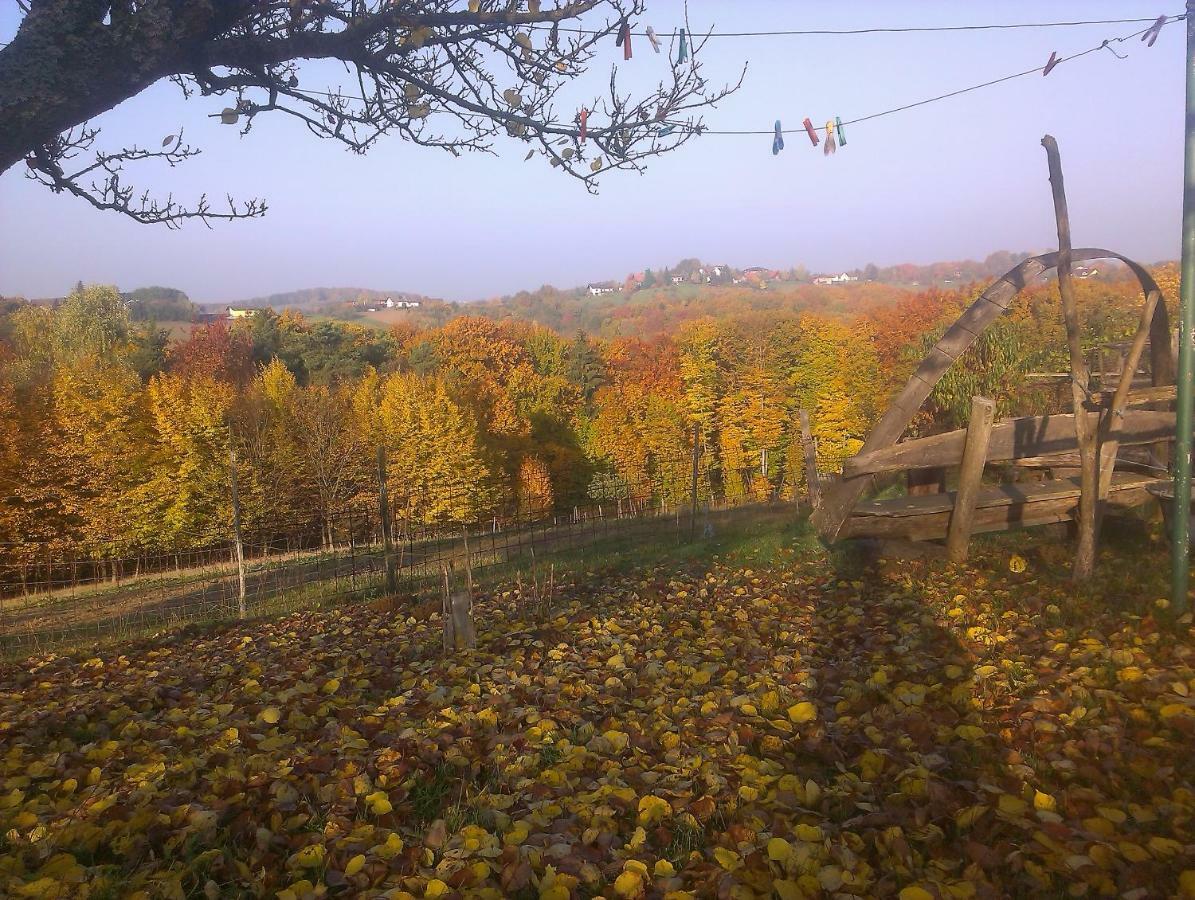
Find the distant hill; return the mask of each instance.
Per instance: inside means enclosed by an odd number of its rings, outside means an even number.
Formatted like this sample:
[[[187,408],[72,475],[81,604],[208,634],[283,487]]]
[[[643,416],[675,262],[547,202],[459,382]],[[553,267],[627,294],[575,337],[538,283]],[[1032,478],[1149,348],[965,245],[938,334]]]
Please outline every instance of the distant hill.
[[[385,302],[386,298],[414,300],[425,300],[430,299],[417,294],[395,290],[391,291],[352,287],[317,287],[296,290],[252,298],[227,304],[232,306],[269,307],[279,310],[287,308],[308,312],[318,311],[328,307],[349,306],[363,307]]]

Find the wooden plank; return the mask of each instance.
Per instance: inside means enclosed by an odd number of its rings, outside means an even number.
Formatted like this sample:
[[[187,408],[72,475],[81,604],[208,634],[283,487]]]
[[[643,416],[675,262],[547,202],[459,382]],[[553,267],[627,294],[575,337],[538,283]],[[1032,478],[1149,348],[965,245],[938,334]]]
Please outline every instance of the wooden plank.
[[[817,469],[816,456],[816,449],[811,432],[809,418],[806,410],[800,409],[798,413],[800,425],[806,477],[811,505],[816,512],[821,506],[821,496],[820,477]]]
[[[1073,488],[1066,496],[1044,498],[1025,503],[1014,503],[977,508],[971,534],[986,533],[1041,526],[1072,520],[1079,501],[1078,479]],[[844,528],[844,537],[867,537],[900,539],[917,541],[940,540],[948,536],[950,510],[941,510],[928,515],[895,517],[858,515],[850,518]],[[1154,481],[1144,480],[1132,485],[1124,485],[1110,495],[1109,504],[1118,508],[1130,508],[1143,505],[1151,500],[1149,490]]]
[[[980,491],[976,500],[977,509],[1016,505],[1078,497],[1081,490],[1080,480],[1076,476],[1023,484],[1004,484],[987,487]],[[859,503],[854,511],[854,516],[895,517],[909,517],[951,512],[955,504],[955,492],[940,494],[867,501]],[[1110,493],[1141,489],[1160,480],[1151,476],[1127,472],[1116,472],[1110,486]]]
[[[1131,406],[1176,399],[1177,385],[1162,385],[1155,387],[1141,388],[1129,391],[1124,405]],[[1116,391],[1100,391],[1093,394],[1088,408],[1106,408],[1110,406]]]
[[[1048,416],[1034,416],[1005,420],[994,425],[991,432],[987,462],[998,462],[1077,451],[1072,413]],[[957,430],[894,444],[888,448],[858,455],[845,461],[843,476],[851,478],[915,468],[933,468],[958,464],[963,452],[966,431]],[[1126,410],[1118,426],[1109,433],[1122,445],[1148,444],[1174,437],[1175,417],[1171,412]],[[1088,416],[1096,419],[1099,415],[1091,411]]]
[[[972,526],[972,534],[1009,530],[1070,520],[1078,504],[1078,491],[1073,496],[1048,500],[1026,505],[1012,505],[977,509]],[[899,538],[910,540],[940,540],[948,536],[950,511],[941,511],[929,516],[893,518],[858,516],[850,519],[845,530],[846,536],[855,537]]]
[[[965,448],[963,453],[955,505],[951,513],[947,539],[947,552],[950,559],[955,562],[965,561],[984,469],[996,404],[990,398],[974,397],[967,432]]]

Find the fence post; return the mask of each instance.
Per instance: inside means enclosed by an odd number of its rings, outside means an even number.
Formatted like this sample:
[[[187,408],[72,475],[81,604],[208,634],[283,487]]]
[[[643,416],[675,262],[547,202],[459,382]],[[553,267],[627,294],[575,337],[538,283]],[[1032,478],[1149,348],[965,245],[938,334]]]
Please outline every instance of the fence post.
[[[804,409],[800,409],[798,413],[800,425],[806,477],[811,507],[815,510],[819,509],[821,505],[821,495],[820,478],[817,468],[816,449],[811,432],[808,413]]]
[[[695,540],[698,503],[699,448],[699,441],[700,427],[699,423],[695,422],[693,428],[691,474],[691,506],[690,541]]]
[[[235,544],[235,555],[238,573],[238,616],[242,619],[246,618],[246,579],[240,505],[238,490],[236,462],[236,454],[234,445],[230,441],[229,450],[229,472]]]
[[[377,449],[377,457],[379,488],[379,512],[381,523],[384,551],[384,588],[387,595],[397,594],[397,586],[387,491],[386,468],[386,456],[384,447],[379,445]]]
[[[973,398],[960,470],[958,488],[948,527],[947,548],[949,558],[956,562],[966,561],[968,552],[968,544],[972,530],[977,498],[986,461],[995,409],[995,404],[992,400],[978,396]]]

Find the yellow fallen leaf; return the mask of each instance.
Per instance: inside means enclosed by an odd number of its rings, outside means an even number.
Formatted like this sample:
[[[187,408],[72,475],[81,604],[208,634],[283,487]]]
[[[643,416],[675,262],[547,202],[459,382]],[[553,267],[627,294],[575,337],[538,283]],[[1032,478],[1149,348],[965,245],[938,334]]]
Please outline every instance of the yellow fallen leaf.
[[[794,830],[796,837],[800,840],[808,842],[817,842],[823,840],[823,833],[820,827],[808,825],[804,823],[799,823]]]
[[[640,799],[638,806],[638,820],[640,825],[652,825],[672,815],[672,809],[668,801],[653,795],[648,795]]]
[[[1033,801],[1034,808],[1038,810],[1048,811],[1052,812],[1057,810],[1057,800],[1051,795],[1043,792],[1039,790],[1035,790]]]
[[[323,864],[326,852],[324,845],[320,844],[311,844],[296,851],[288,860],[286,865],[290,868],[314,868]]]
[[[1190,869],[1182,872],[1179,877],[1179,896],[1185,900],[1195,900],[1195,869]]]
[[[366,801],[372,814],[376,815],[384,815],[392,811],[393,807],[385,791],[376,791],[366,796]]]
[[[899,894],[899,900],[935,900],[935,895],[929,891],[917,885],[911,885],[902,889]]]
[[[258,718],[262,721],[268,724],[276,724],[280,719],[281,714],[279,709],[275,707],[266,707],[258,714]]]
[[[778,837],[773,837],[768,841],[767,848],[767,853],[770,860],[781,862],[785,860],[792,854],[793,850],[788,841]]]
[[[450,888],[445,882],[439,879],[431,879],[424,889],[424,898],[438,898],[443,896],[449,892]]]
[[[789,707],[786,712],[791,721],[798,724],[809,722],[817,719],[817,712],[816,707],[812,702],[806,701],[801,701]]]
[[[614,883],[614,890],[619,897],[626,898],[635,898],[640,896],[643,892],[642,877],[637,871],[623,871],[616,879]]]
[[[807,895],[798,882],[787,879],[778,879],[772,882],[773,889],[777,896],[782,900],[806,900]]]
[[[999,811],[1005,814],[1017,816],[1023,814],[1027,808],[1027,804],[1020,798],[1010,794],[1003,794],[999,796],[998,805]]]
[[[345,867],[344,872],[345,875],[351,877],[361,871],[366,862],[366,858],[364,854],[358,854],[349,860]]]
[[[733,871],[739,868],[742,864],[741,858],[737,852],[721,847],[717,847],[714,851],[714,855],[715,859],[722,868],[728,871]]]

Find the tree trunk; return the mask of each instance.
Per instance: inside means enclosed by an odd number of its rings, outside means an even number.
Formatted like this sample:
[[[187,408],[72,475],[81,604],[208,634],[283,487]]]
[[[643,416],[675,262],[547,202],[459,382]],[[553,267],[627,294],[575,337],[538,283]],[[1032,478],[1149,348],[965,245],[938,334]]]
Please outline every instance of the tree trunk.
[[[0,173],[15,165],[36,148],[51,142],[60,134],[103,113],[169,75],[202,69],[199,57],[203,44],[225,31],[251,4],[251,0],[223,0],[219,3],[151,3],[134,13],[119,12],[119,4],[62,0],[43,0],[33,4],[10,44],[0,51]],[[173,129],[175,122],[159,122],[145,139],[151,144]],[[103,21],[109,6],[113,8],[108,22]]]

